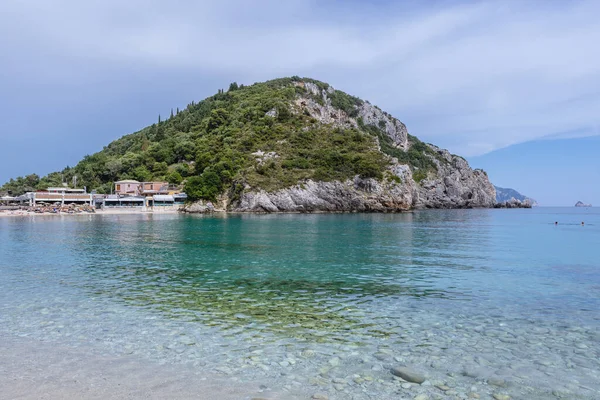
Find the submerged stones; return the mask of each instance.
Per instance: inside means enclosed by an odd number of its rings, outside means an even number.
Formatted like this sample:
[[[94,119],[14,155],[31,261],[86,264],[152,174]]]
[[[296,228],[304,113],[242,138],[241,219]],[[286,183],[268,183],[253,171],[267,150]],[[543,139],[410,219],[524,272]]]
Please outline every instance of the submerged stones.
[[[401,378],[409,382],[421,384],[426,381],[426,377],[422,374],[407,367],[396,367],[391,369],[392,374]]]
[[[340,358],[336,357],[329,359],[328,364],[332,367],[336,367],[340,365]]]
[[[506,386],[506,382],[504,379],[497,377],[492,377],[488,379],[488,384],[499,387],[502,387]]]
[[[306,349],[301,352],[301,356],[305,358],[311,358],[315,356],[315,352],[314,351],[310,349]]]

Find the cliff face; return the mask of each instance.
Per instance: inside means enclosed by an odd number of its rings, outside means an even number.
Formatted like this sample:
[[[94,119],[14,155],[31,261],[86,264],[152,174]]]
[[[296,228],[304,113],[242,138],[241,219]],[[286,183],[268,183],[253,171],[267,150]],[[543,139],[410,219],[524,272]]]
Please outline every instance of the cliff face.
[[[386,153],[389,164],[381,179],[356,177],[352,179],[325,182],[309,179],[286,188],[272,191],[256,189],[246,185],[238,196],[226,195],[219,201],[228,211],[243,212],[342,212],[355,211],[398,212],[412,209],[493,207],[496,201],[496,192],[484,171],[471,169],[466,160],[438,147],[417,142],[421,145],[418,155],[419,167],[393,156],[415,155],[414,147],[405,125],[373,105],[354,98],[354,104],[345,104],[345,109],[336,106],[336,92],[332,87],[322,88],[311,82],[296,82],[295,85],[305,89],[305,94],[297,96],[291,104],[293,113],[307,115],[319,123],[341,128],[359,129],[374,132],[378,150]],[[270,110],[267,115],[277,117],[276,110]],[[257,163],[264,163],[264,157],[259,157]],[[273,153],[269,157],[274,158],[278,155]],[[205,209],[197,205],[195,209]],[[413,143],[419,140],[413,137]]]
[[[401,179],[401,184],[393,180],[381,181],[373,179],[362,179],[358,177],[344,182],[317,182],[311,181],[271,193],[263,191],[249,191],[244,193],[239,202],[232,204],[231,210],[241,212],[340,212],[345,211],[372,212],[395,212],[428,208],[462,208],[493,207],[495,202],[495,192],[484,171],[470,169],[465,161],[459,157],[450,155],[445,151],[453,164],[443,166],[436,176],[424,179],[419,186],[412,178],[412,174],[408,166],[395,163],[390,169],[391,173]]]
[[[427,179],[421,181],[420,185],[416,185],[418,189],[418,197],[415,204],[415,208],[457,208],[494,207],[496,194],[495,189],[484,170],[472,170],[466,160],[461,157],[451,154],[446,150],[430,145],[442,158],[432,158],[437,165],[437,173],[429,173]]]

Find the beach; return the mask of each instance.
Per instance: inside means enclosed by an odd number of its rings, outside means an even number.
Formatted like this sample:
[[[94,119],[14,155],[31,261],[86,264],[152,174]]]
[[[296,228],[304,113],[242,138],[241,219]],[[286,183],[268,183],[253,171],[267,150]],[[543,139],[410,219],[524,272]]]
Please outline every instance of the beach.
[[[106,209],[104,210],[94,210],[94,212],[79,212],[71,213],[59,212],[55,213],[51,212],[38,212],[23,210],[0,210],[0,217],[24,217],[47,216],[68,216],[101,215],[140,215],[163,214],[176,214],[180,211],[177,209],[159,209],[148,211],[144,211],[132,209]]]

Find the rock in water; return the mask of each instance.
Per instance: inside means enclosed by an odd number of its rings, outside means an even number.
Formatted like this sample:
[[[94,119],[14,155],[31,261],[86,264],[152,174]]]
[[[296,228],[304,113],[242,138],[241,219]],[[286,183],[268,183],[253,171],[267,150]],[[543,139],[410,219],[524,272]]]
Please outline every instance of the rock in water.
[[[421,384],[426,380],[425,376],[417,372],[406,367],[397,367],[390,370],[392,374],[401,378],[409,382]]]

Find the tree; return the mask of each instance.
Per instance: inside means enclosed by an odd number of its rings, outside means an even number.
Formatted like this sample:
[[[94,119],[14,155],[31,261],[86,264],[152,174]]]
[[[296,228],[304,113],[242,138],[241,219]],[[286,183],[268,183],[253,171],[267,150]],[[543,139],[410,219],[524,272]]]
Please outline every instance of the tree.
[[[229,87],[228,91],[234,91],[239,89],[237,82],[232,82]]]
[[[188,196],[188,200],[194,201],[202,199],[215,201],[217,197],[222,191],[222,185],[220,177],[213,171],[206,171],[201,175],[188,178],[184,186],[184,190]]]
[[[153,172],[155,176],[164,176],[168,171],[168,167],[167,163],[163,161],[164,162],[156,162],[153,164],[152,171]]]
[[[220,126],[224,125],[228,122],[229,114],[226,109],[220,108],[211,111],[208,123],[208,130],[211,131],[216,129]]]
[[[134,169],[132,173],[134,179],[140,181],[140,182],[149,181],[152,179],[152,175],[145,166],[139,166]]]
[[[175,145],[174,150],[175,161],[179,162],[184,161],[184,160],[189,161],[193,159],[195,153],[196,147],[193,141],[187,140],[178,141]]]
[[[173,171],[166,175],[165,179],[170,183],[178,185],[179,184],[182,182],[183,178],[179,172],[177,171]]]
[[[106,165],[107,172],[110,176],[112,180],[115,180],[118,176],[123,167],[123,163],[122,163],[121,159],[115,159],[107,162]]]

